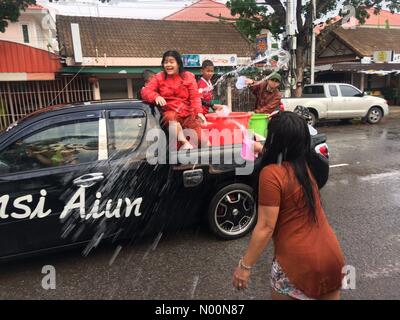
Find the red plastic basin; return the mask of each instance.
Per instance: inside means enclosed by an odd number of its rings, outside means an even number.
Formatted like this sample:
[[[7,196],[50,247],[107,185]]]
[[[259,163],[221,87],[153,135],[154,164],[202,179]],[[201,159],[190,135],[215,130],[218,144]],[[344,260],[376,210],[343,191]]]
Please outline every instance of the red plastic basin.
[[[248,124],[251,116],[251,112],[233,112],[226,116],[219,116],[215,113],[206,114],[205,116],[209,124],[206,126],[202,126],[203,130],[205,130],[208,135],[208,140],[212,146],[216,146],[232,144],[240,144],[242,143],[245,132],[248,128]]]

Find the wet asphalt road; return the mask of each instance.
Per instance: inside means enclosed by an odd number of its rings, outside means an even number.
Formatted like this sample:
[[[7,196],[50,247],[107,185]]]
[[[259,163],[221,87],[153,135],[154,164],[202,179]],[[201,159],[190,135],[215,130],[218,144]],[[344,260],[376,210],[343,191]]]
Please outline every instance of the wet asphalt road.
[[[87,257],[82,257],[80,249],[7,263],[0,266],[0,299],[270,299],[269,276],[272,250],[271,246],[254,269],[249,290],[239,293],[232,288],[231,281],[232,270],[247,247],[249,237],[229,242],[216,240],[205,228],[187,230],[177,234],[162,235],[161,240],[148,239],[135,246],[123,246],[113,265],[109,265],[116,248],[111,245],[104,245],[94,251]],[[336,233],[344,251],[347,264],[356,267],[356,289],[343,291],[342,299],[400,299],[400,108],[398,108],[378,125],[366,125],[356,121],[346,124],[335,122],[321,125],[317,130],[327,134],[331,155],[331,165],[346,164],[346,166],[332,168],[329,182],[322,191],[322,199],[328,218]],[[41,270],[44,265],[53,265],[56,270],[56,290],[46,290],[41,287],[42,275]]]

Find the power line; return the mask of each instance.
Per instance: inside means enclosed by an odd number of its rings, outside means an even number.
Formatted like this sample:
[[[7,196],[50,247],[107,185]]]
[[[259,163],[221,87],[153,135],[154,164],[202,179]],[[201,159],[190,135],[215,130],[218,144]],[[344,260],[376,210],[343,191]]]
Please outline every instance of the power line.
[[[61,89],[54,99],[51,102],[47,107],[51,106],[61,94],[72,82],[81,72],[85,67],[86,66],[82,66],[80,69],[69,82],[65,85],[63,89]]]

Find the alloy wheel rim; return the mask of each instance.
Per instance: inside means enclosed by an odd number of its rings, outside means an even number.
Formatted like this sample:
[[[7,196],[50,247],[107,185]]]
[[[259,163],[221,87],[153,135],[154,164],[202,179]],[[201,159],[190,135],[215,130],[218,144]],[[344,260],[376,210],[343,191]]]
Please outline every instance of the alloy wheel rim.
[[[370,114],[369,118],[371,122],[377,122],[380,118],[380,111],[375,109],[371,111]]]
[[[214,218],[217,228],[224,234],[232,236],[244,233],[248,230],[256,216],[254,201],[253,196],[248,192],[241,190],[234,190],[225,194],[219,201],[214,212]]]

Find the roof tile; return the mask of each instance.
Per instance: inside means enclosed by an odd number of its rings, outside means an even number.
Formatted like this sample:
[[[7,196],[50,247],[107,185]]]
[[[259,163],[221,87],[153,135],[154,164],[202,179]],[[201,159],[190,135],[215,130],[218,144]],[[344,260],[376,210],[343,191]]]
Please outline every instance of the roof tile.
[[[227,18],[236,18],[231,15],[230,9],[223,4],[215,1],[209,0],[200,0],[189,6],[183,9],[164,18],[164,20],[194,21],[217,21],[220,19],[209,16],[208,14],[211,14],[215,16],[221,16]]]
[[[240,57],[251,57],[254,51],[254,47],[238,30],[234,25],[215,22],[199,22],[152,20],[86,17],[76,16],[57,16],[57,25],[58,39],[64,55],[73,57],[73,50],[70,23],[79,23],[83,57],[96,57],[96,49],[99,57],[105,54],[109,57],[145,57],[150,58],[161,57],[166,50],[175,49],[182,53],[188,54],[192,53],[201,54],[236,54]]]
[[[344,42],[358,54],[363,57],[368,56],[372,56],[374,51],[388,50],[392,50],[400,54],[400,29],[388,29],[366,28],[348,29],[338,28],[333,32]]]

